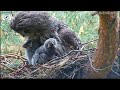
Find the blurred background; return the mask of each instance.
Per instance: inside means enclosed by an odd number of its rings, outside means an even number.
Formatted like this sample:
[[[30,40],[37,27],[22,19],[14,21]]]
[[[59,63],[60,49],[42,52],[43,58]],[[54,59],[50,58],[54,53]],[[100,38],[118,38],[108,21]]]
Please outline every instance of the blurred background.
[[[91,12],[89,11],[49,11],[49,13],[53,16],[54,16],[59,19],[62,20],[68,24],[77,35],[80,39],[82,43],[83,43],[93,40],[98,39],[99,20],[99,19],[98,15],[92,16],[91,17]],[[11,29],[9,25],[10,21],[17,11],[1,11],[0,20],[1,24],[0,25],[1,28],[0,29],[1,50],[1,54],[4,54],[18,52],[20,49],[22,52],[24,56],[24,51],[26,51],[22,48],[22,44],[23,44],[25,40],[22,36],[17,33],[16,33]],[[86,47],[87,49],[96,47],[96,43],[92,42]]]

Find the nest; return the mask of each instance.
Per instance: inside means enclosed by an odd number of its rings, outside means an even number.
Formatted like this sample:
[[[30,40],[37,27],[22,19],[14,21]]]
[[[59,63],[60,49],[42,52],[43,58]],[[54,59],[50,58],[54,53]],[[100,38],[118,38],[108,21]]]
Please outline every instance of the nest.
[[[21,78],[19,79],[25,78],[29,79],[32,78],[30,79],[43,78],[74,78],[76,77],[76,73],[80,72],[81,71],[82,73],[83,68],[85,68],[88,61],[89,61],[87,55],[85,51],[84,53],[79,50],[72,50],[74,51],[70,51],[67,55],[60,57],[54,59],[42,65],[32,66],[27,65],[26,60],[23,56],[21,56],[18,54],[10,54],[2,55],[0,56],[1,64],[1,70],[5,69],[9,71],[9,72],[5,73],[7,74],[1,72],[1,78]],[[20,61],[20,65],[18,67],[14,68],[11,68],[9,65],[13,62],[10,62],[14,59],[16,59]],[[83,74],[77,76],[79,76],[79,77]]]
[[[26,59],[20,54],[16,53],[12,54],[1,55],[0,57],[1,63],[1,78],[5,78],[20,79],[78,79],[83,78],[84,75],[88,74],[91,68],[90,63],[90,61],[93,56],[96,49],[97,48],[92,48],[94,49],[84,50],[73,50],[71,51],[67,54],[61,57],[56,58],[51,60],[43,65],[31,66],[26,63]],[[113,72],[116,73],[117,76],[120,76],[119,74],[120,72],[119,66],[117,66],[117,64],[120,65],[116,61],[112,69]],[[10,65],[14,62],[11,62],[15,59],[17,59],[18,62],[19,60],[19,65],[16,67],[10,67]],[[117,68],[118,72],[115,72],[114,68]],[[120,58],[118,58],[118,62],[120,61]],[[2,72],[6,70],[8,72]]]

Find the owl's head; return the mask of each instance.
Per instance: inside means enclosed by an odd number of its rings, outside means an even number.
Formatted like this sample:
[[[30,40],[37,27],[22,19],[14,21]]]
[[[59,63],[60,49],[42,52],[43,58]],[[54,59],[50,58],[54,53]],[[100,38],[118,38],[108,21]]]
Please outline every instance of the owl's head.
[[[55,48],[55,46],[57,43],[56,39],[52,38],[47,39],[44,43],[44,45],[46,49],[50,49]]]

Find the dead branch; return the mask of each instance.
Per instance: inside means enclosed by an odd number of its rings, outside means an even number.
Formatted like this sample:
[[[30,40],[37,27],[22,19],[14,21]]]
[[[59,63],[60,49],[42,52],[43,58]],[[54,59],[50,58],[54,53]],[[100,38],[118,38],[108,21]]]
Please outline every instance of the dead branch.
[[[67,54],[61,57],[56,57],[58,58],[53,59],[46,63],[42,65],[33,66],[29,66],[29,68],[25,61],[27,60],[22,56],[20,55],[22,54],[9,54],[1,55],[0,57],[1,61],[5,59],[8,59],[9,61],[9,58],[15,58],[22,61],[23,62],[18,69],[13,69],[9,68],[6,64],[1,66],[8,68],[6,69],[10,70],[10,73],[6,75],[4,75],[0,78],[21,78],[19,79],[28,78],[55,78],[60,75],[59,74],[59,73],[63,75],[64,77],[61,78],[68,78],[73,79],[76,75],[77,72],[81,70],[81,68],[86,70],[85,71],[85,73],[87,69],[84,69],[87,67],[87,62],[90,61],[92,62],[91,58],[96,49],[90,49],[84,50],[85,46],[91,42],[97,41],[97,39],[95,40],[93,40],[89,42],[82,44],[82,46],[80,50],[73,50],[71,51]],[[78,68],[74,68],[72,72],[71,70],[71,73],[67,73],[63,71],[64,69],[69,68],[73,68],[72,65],[77,65],[77,62],[79,66]],[[107,68],[109,67],[101,68],[95,68],[92,64],[90,67],[94,69],[97,73],[99,70],[103,70]],[[115,74],[119,76],[119,73],[114,70],[112,70]],[[84,52],[84,54],[82,53],[79,52]],[[118,67],[117,63],[116,66],[117,67]],[[7,62],[7,60],[4,61]],[[87,53],[90,52],[89,54]],[[22,59],[24,60],[21,60]]]
[[[92,17],[93,16],[99,13],[96,11],[92,11],[94,12],[91,12]]]
[[[11,71],[13,71],[15,70],[11,68],[2,63],[0,65],[3,65],[1,66],[5,67]]]

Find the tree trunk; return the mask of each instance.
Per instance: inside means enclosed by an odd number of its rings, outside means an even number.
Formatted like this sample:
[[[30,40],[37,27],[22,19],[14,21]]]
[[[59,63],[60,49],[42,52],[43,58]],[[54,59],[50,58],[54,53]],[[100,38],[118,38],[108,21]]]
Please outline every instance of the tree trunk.
[[[112,67],[111,66],[113,65],[117,51],[118,47],[118,16],[117,12],[99,12],[98,15],[99,13],[100,24],[100,28],[99,39],[97,47],[98,47],[97,51],[95,53],[92,64],[92,69],[86,77],[87,78],[105,78],[110,71]]]

